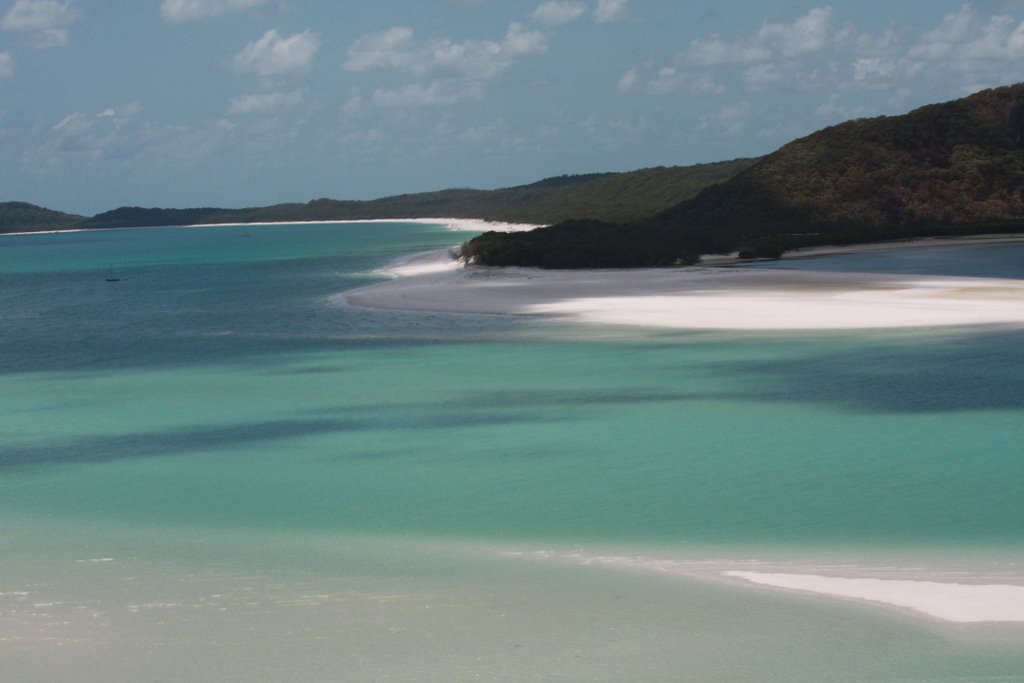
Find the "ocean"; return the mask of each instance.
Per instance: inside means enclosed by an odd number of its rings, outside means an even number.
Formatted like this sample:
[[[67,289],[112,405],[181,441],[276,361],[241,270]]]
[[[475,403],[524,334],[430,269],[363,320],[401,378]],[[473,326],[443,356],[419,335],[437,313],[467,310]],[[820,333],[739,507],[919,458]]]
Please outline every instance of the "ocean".
[[[0,660],[11,681],[619,681],[1024,680],[1024,623],[957,624],[889,605],[766,588],[726,578],[725,571],[754,570],[989,584],[1024,583],[1024,328],[1007,326],[829,333],[688,332],[562,323],[538,318],[378,311],[347,306],[339,293],[383,279],[374,270],[411,253],[455,245],[471,235],[421,223],[359,223],[122,230],[0,237]],[[1024,244],[897,250],[783,263],[782,267],[1024,278]]]

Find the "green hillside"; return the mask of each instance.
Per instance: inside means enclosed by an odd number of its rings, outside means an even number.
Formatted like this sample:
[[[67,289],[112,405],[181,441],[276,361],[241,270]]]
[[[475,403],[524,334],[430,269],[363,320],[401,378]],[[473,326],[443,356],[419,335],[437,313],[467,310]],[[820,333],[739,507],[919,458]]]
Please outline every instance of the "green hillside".
[[[305,203],[293,203],[245,209],[198,208],[192,209],[156,209],[124,207],[100,214],[82,222],[82,228],[104,228],[215,223],[440,217],[473,218],[501,221],[549,224],[573,218],[590,218],[613,221],[636,220],[668,208],[710,186],[728,179],[752,165],[756,160],[741,159],[731,161],[682,167],[657,167],[622,173],[608,173],[554,177],[523,186],[493,190],[453,189],[436,192],[400,195],[368,201],[320,199]]]
[[[43,231],[69,228],[85,219],[85,217],[51,210],[24,202],[0,202],[0,233]]]
[[[528,235],[486,236],[468,245],[466,253],[481,263],[569,267],[663,265],[690,260],[698,253],[725,253],[742,248],[758,255],[776,255],[783,249],[813,244],[863,242],[914,236],[1024,231],[1024,84],[984,91],[953,102],[927,106],[901,116],[857,120],[828,128],[788,144],[722,184],[705,189],[696,196],[644,220],[614,224],[572,222]]]

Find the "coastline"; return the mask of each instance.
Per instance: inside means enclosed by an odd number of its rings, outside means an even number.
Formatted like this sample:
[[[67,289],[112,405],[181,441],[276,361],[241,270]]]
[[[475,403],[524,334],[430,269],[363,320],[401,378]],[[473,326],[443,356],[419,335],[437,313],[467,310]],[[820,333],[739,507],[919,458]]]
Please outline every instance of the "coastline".
[[[671,579],[688,579],[727,585],[734,589],[767,590],[814,597],[820,600],[839,600],[863,603],[878,608],[897,609],[912,617],[962,625],[1004,624],[1016,626],[1024,623],[1024,585],[1020,571],[1020,558],[1011,553],[996,560],[984,555],[973,562],[927,553],[871,551],[854,559],[844,554],[791,552],[782,558],[744,559],[733,551],[721,549],[706,553],[678,554],[632,554],[628,551],[548,550],[506,550],[500,554],[511,560],[558,563],[598,569],[654,574]]]
[[[979,235],[930,237],[846,245],[828,245],[801,248],[785,252],[779,260],[784,261],[826,256],[912,248],[1000,244],[1017,244],[1024,243],[1024,234],[985,234]],[[734,265],[753,261],[740,261],[735,253],[727,255],[707,255],[702,257],[702,265]],[[757,259],[752,262],[762,261],[771,259]]]
[[[935,327],[963,325],[1024,324],[1024,280],[710,267],[705,266],[668,269],[554,271],[536,269],[463,266],[445,250],[419,254],[379,271],[395,279],[342,293],[341,298],[350,305],[384,309],[460,313],[546,316],[567,321],[660,328],[783,331]]]
[[[82,228],[0,233],[0,237],[51,234],[62,234],[116,230],[142,230],[172,228],[203,228],[290,225],[355,224],[362,223],[410,223],[434,225],[443,225],[453,232],[484,232],[488,231],[507,232],[528,231],[542,226],[534,224],[525,224],[475,219],[441,217],[437,218],[418,218],[325,220],[321,221],[277,221],[255,222],[214,223],[156,226],[138,226],[114,228]]]
[[[735,254],[706,256],[699,267],[663,269],[551,271],[537,269],[464,266],[452,259],[447,249],[410,256],[375,272],[391,277],[391,281],[345,292],[331,299],[369,308],[456,313],[544,316],[568,321],[656,328],[782,331],[933,327],[1024,323],[1024,280],[731,268],[740,262]],[[454,232],[516,232],[536,229],[537,225],[447,217],[427,218],[227,223],[96,229],[105,230],[373,223],[410,223],[442,225]],[[980,235],[961,237],[937,237],[853,245],[811,247],[786,253],[783,260],[829,255],[908,248],[1016,243],[1024,243],[1024,235]],[[6,235],[59,234],[94,230],[79,229],[12,233]]]

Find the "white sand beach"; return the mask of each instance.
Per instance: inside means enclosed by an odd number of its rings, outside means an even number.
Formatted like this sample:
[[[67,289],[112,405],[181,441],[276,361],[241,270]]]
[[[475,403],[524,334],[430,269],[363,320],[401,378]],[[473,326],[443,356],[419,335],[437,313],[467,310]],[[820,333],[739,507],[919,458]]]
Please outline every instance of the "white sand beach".
[[[834,597],[867,601],[911,609],[929,616],[956,623],[1024,622],[1024,586],[1005,584],[984,584],[980,585],[931,581],[919,581],[870,578],[851,578],[805,574],[773,573],[730,571],[723,575],[765,586],[812,593]]]
[[[949,566],[949,558],[941,560],[892,556],[881,565],[873,555],[863,562],[827,562],[823,566],[808,558],[779,562],[741,561],[719,557],[695,558],[640,556],[624,554],[542,550],[538,551],[505,551],[503,556],[514,559],[573,564],[591,567],[657,574],[669,577],[717,582],[728,581],[764,588],[812,594],[825,598],[852,600],[878,606],[908,610],[909,614],[959,624],[1024,623],[1024,581],[1017,562],[1004,562],[998,577],[986,572],[981,561],[973,568]],[[757,566],[757,572],[746,569],[751,565]]]
[[[529,231],[541,226],[537,225],[461,218],[407,218],[351,220],[296,221],[260,222],[203,223],[180,226],[142,226],[135,228],[83,228],[1,233],[0,236],[13,236],[72,233],[91,231],[142,229],[181,228],[254,227],[265,225],[310,225],[333,224],[394,223],[413,223],[431,225],[443,225],[455,232],[512,232]]]
[[[383,271],[395,279],[343,294],[349,305],[399,310],[548,316],[569,321],[686,329],[775,330],[826,330],[1024,323],[1024,280],[705,267],[627,270],[550,271],[537,269],[464,266],[445,251],[423,253]]]
[[[527,224],[466,218],[438,217],[440,218],[403,218],[336,220],[310,221],[292,221],[245,223],[221,223],[195,224],[183,227],[231,227],[269,225],[306,225],[329,224],[403,223],[410,223],[432,225],[444,225],[453,231],[462,232],[514,232],[529,231],[541,226],[534,224]]]

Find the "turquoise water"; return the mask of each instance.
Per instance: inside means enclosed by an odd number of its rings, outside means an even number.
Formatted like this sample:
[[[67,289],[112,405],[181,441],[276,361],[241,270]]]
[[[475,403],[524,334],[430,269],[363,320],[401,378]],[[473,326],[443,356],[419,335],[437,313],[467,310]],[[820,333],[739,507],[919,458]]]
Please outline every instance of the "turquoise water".
[[[284,591],[301,584],[361,581],[403,596],[447,594],[447,647],[480,626],[453,594],[480,592],[479,604],[495,604],[519,594],[532,609],[517,635],[545,626],[554,639],[571,627],[543,606],[590,598],[603,615],[570,626],[579,634],[628,614],[630,655],[652,669],[630,669],[643,680],[681,680],[676,660],[707,648],[653,643],[694,620],[658,612],[658,639],[648,629],[653,602],[707,599],[698,620],[722,650],[701,669],[705,678],[724,678],[737,640],[756,639],[760,610],[791,609],[780,634],[807,639],[803,624],[838,618],[827,607],[708,588],[666,586],[480,558],[481,548],[600,547],[670,555],[712,552],[754,557],[796,553],[936,553],[1016,562],[1024,551],[1024,362],[1024,329],[994,328],[794,335],[682,333],[564,325],[536,319],[384,312],[344,306],[332,295],[376,280],[371,270],[407,253],[452,245],[462,237],[435,225],[355,224],[235,228],[134,230],[5,237],[0,243],[0,509],[9,595],[32,577],[54,573],[45,586],[75,585],[98,601],[116,602],[127,571],[136,587],[238,579]],[[864,608],[843,606],[850,651],[762,653],[776,670],[746,660],[737,677],[816,680],[823,671],[849,681],[869,632],[919,644],[873,669],[875,676],[1009,676],[1024,669],[1019,639],[967,641]],[[1024,247],[935,248],[903,272],[1024,277]],[[598,656],[608,644],[599,638],[580,645],[593,666],[563,661],[537,643],[527,648],[541,673],[559,668],[563,680],[624,680]],[[495,680],[516,680],[523,660],[503,646],[501,630],[479,647]],[[460,680],[480,672],[459,658],[433,655],[436,680]],[[358,610],[366,639],[389,608],[371,599]],[[37,644],[18,649],[26,673],[61,677],[32,655]],[[300,620],[283,597],[280,608],[265,612],[267,638],[286,615]],[[605,582],[642,594],[627,606],[610,604]],[[858,255],[850,269],[888,269],[892,256]],[[0,650],[17,630],[0,603]],[[149,652],[174,652],[166,632],[145,642]],[[138,669],[105,670],[106,680],[132,680]],[[416,623],[414,599],[394,618]],[[195,656],[202,646],[197,637],[179,647]],[[234,633],[243,622],[224,623],[212,634]],[[387,678],[370,662],[361,677]],[[297,679],[335,680],[310,670]],[[525,588],[523,574],[547,589]],[[111,616],[107,629],[128,628]],[[104,578],[108,559],[119,571]],[[123,280],[105,282],[110,268]]]

